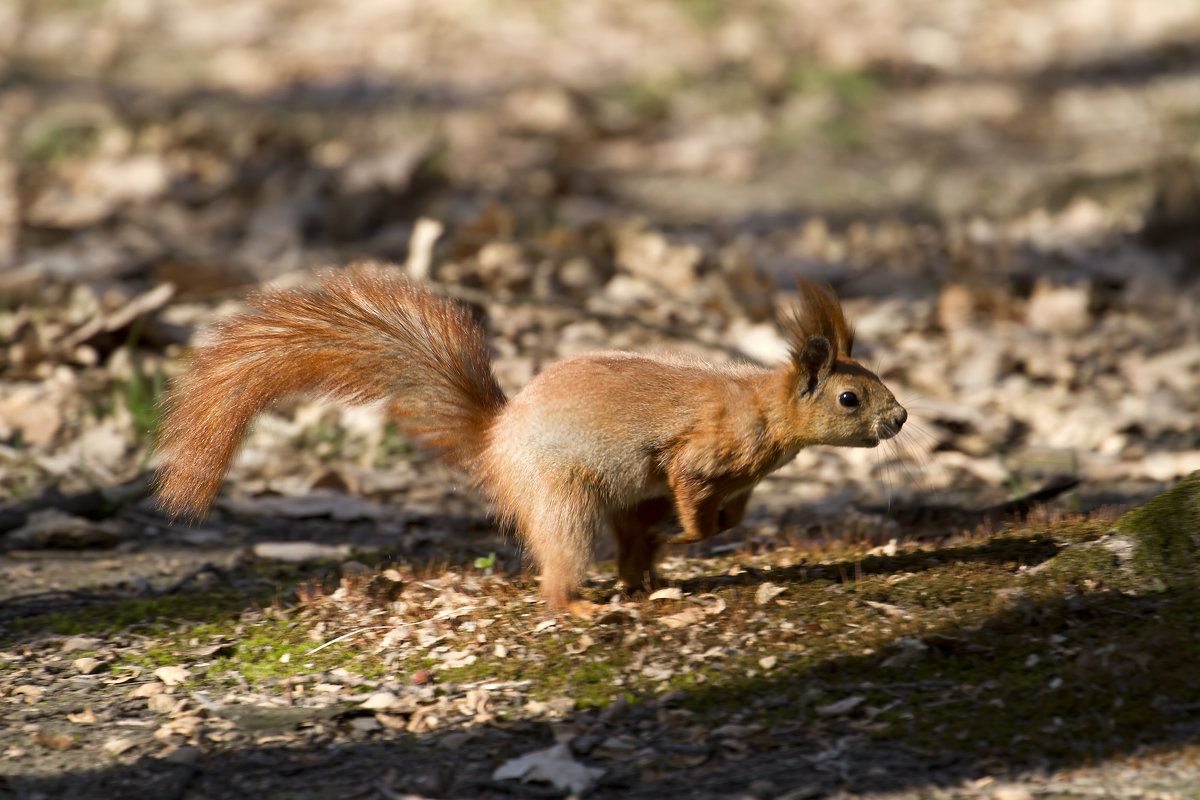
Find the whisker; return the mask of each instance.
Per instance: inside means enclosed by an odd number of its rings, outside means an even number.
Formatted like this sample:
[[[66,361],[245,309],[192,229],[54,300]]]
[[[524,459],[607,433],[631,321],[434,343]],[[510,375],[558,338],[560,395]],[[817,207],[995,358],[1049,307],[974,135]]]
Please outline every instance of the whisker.
[[[875,450],[877,465],[877,471],[880,476],[885,498],[885,505],[888,511],[891,511],[892,499],[891,478],[888,463],[884,460],[882,450],[878,448]]]

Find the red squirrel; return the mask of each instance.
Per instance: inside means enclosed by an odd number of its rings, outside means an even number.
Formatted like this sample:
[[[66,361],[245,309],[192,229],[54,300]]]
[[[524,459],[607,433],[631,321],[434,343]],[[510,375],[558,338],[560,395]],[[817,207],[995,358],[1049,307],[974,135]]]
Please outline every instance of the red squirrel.
[[[908,415],[877,376],[851,358],[854,335],[831,288],[801,278],[799,303],[785,325],[791,357],[774,371],[750,365],[713,365],[688,357],[604,351],[572,357],[548,367],[509,400],[493,375],[483,330],[461,305],[376,264],[323,273],[315,287],[261,293],[250,301],[251,310],[221,322],[166,397],[157,492],[161,504],[174,515],[201,516],[212,502],[250,421],[281,398],[304,391],[353,403],[384,401],[387,413],[408,436],[460,471],[514,528],[541,571],[541,591],[552,608],[571,607],[590,566],[597,541],[609,530],[617,539],[619,576],[629,591],[656,586],[655,559],[662,544],[697,543],[740,523],[754,485],[810,444],[871,447],[898,434]],[[674,512],[683,531],[666,539],[649,530]]]

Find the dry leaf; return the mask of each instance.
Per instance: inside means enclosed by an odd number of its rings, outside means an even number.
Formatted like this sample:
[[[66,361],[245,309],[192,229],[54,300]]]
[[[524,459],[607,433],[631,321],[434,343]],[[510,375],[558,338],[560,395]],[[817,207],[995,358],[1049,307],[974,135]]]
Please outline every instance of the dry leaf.
[[[717,615],[722,613],[726,610],[727,605],[724,599],[714,594],[704,594],[697,598],[701,603],[702,609],[706,615]]]
[[[843,715],[851,711],[867,699],[861,695],[853,695],[831,703],[819,706],[814,709],[819,716],[827,717]]]
[[[585,633],[574,643],[567,646],[566,650],[569,654],[576,655],[583,653],[595,644],[595,640],[589,635]]]
[[[162,694],[165,690],[165,685],[159,681],[153,681],[137,686],[130,691],[129,696],[132,697],[147,698]]]
[[[86,675],[92,674],[104,665],[104,662],[98,659],[90,657],[85,657],[76,659],[72,662],[72,666],[80,673]]]
[[[649,600],[679,600],[683,598],[683,593],[681,589],[677,587],[667,587],[658,590],[649,595]]]
[[[679,629],[691,626],[703,620],[705,615],[702,611],[694,608],[690,608],[681,612],[660,618],[660,621],[669,628],[674,629]]]
[[[785,591],[785,587],[781,587],[768,582],[760,585],[757,590],[755,596],[755,601],[757,605],[761,606],[765,605]]]
[[[160,741],[168,741],[174,736],[181,736],[185,738],[189,738],[196,733],[196,729],[201,726],[202,721],[199,717],[189,716],[172,720],[155,731],[154,738]]]
[[[408,722],[408,718],[400,715],[390,714],[380,712],[376,714],[376,718],[385,729],[404,731],[407,730]]]
[[[443,661],[437,666],[441,669],[456,669],[471,665],[477,660],[477,656],[468,650],[446,652],[443,656]]]
[[[169,687],[176,686],[186,681],[191,677],[192,673],[185,668],[175,665],[167,665],[154,670],[153,675]]]
[[[114,737],[106,740],[102,745],[102,749],[111,756],[118,756],[136,746],[136,742],[132,739],[119,737]]]
[[[15,685],[10,692],[15,695],[22,695],[26,697],[28,703],[33,703],[40,699],[46,692],[46,687],[30,684]]]
[[[175,696],[164,694],[156,694],[148,698],[147,706],[150,711],[161,714],[170,714],[176,707],[178,700]]]
[[[80,746],[78,741],[73,737],[67,734],[53,734],[46,731],[38,730],[32,734],[33,740],[40,745],[48,749],[60,751],[74,749]]]
[[[67,717],[69,721],[79,724],[96,724],[97,718],[91,705],[87,705],[83,711],[78,713],[68,713]]]
[[[863,600],[864,604],[881,612],[887,616],[895,618],[907,619],[911,617],[910,613],[899,606],[882,602],[867,600]]]
[[[566,790],[576,795],[581,795],[592,788],[596,780],[606,772],[602,769],[584,766],[574,759],[568,745],[560,743],[549,748],[533,752],[507,761],[493,772],[493,780],[515,779],[524,782],[535,782],[548,783],[561,790]]]
[[[393,707],[399,705],[399,699],[394,693],[386,691],[382,691],[371,694],[360,705],[364,708],[374,710],[379,710],[388,709]]]

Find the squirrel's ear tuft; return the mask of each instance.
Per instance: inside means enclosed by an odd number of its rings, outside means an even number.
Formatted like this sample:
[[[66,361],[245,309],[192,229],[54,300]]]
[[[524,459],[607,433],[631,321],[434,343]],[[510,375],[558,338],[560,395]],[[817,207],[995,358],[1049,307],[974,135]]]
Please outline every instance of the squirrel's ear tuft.
[[[798,353],[810,337],[817,335],[825,337],[833,344],[835,356],[851,358],[854,341],[854,327],[848,323],[838,300],[831,287],[827,284],[800,277],[797,281],[799,301],[792,314],[784,323],[792,343],[793,354]]]
[[[819,334],[810,336],[804,341],[803,346],[793,352],[797,381],[796,389],[799,396],[806,396],[816,392],[829,376],[836,358],[836,353],[832,344],[828,338]]]

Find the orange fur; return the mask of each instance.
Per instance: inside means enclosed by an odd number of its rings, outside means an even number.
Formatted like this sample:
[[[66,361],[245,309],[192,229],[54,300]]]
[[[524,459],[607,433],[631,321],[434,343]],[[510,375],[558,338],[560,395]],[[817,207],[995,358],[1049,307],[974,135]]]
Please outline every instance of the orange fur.
[[[793,357],[779,369],[710,365],[686,358],[610,352],[582,355],[551,366],[508,402],[492,375],[482,331],[459,306],[376,266],[323,274],[316,288],[263,294],[252,301],[252,310],[222,323],[169,394],[161,440],[163,457],[157,493],[171,513],[199,515],[209,506],[250,420],[273,402],[297,392],[322,393],[351,403],[385,399],[390,415],[420,443],[469,476],[475,486],[516,529],[542,572],[542,591],[551,605],[568,608],[586,575],[597,539],[609,532],[617,539],[619,576],[631,590],[655,585],[655,560],[662,543],[698,542],[739,523],[754,485],[809,444],[872,446],[898,432],[907,416],[878,378],[849,357],[854,337],[831,290],[801,280],[798,313],[787,323]],[[665,540],[656,531],[675,517],[683,531]]]

